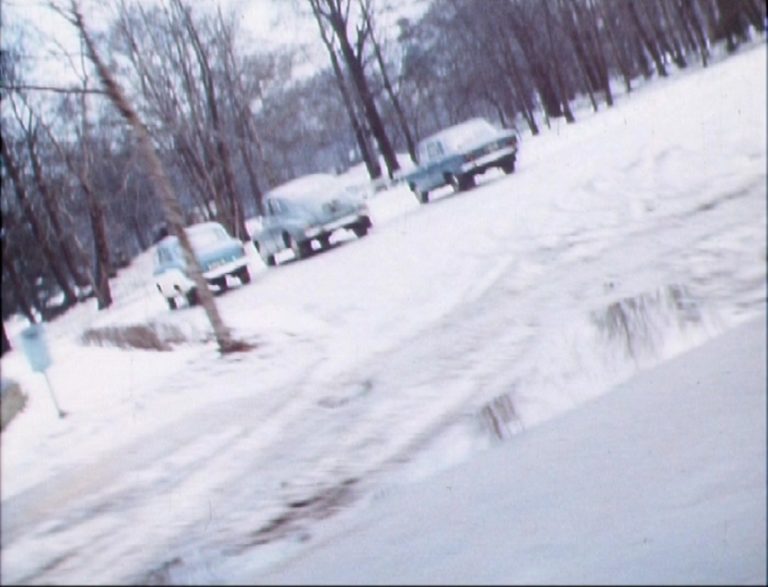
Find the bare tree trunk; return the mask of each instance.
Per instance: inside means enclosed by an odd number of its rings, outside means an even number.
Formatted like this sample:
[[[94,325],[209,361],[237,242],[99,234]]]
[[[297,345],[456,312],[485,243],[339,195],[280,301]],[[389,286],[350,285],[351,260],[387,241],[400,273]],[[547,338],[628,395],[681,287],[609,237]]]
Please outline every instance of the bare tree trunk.
[[[176,198],[151,141],[150,135],[99,55],[93,42],[86,28],[82,14],[76,0],[71,0],[71,10],[72,22],[78,31],[85,44],[89,58],[95,67],[106,92],[113,104],[133,130],[146,161],[150,179],[163,205],[171,234],[177,237],[182,250],[185,262],[189,269],[197,290],[198,297],[211,325],[221,353],[248,349],[248,345],[234,339],[221,318],[211,292],[205,280],[184,228],[183,215],[180,204]]]
[[[766,24],[765,21],[765,2],[759,2],[752,0],[744,0],[741,4],[741,9],[753,27],[757,31],[764,32]]]
[[[18,308],[32,324],[38,322],[33,313],[33,309],[42,314],[41,309],[34,303],[30,301],[25,293],[13,259],[3,259],[3,276],[8,278],[12,292],[15,298]]]
[[[85,94],[81,94],[82,124],[81,144],[82,148],[82,165],[78,172],[81,185],[86,197],[94,243],[96,266],[94,277],[95,292],[97,299],[97,305],[99,310],[107,308],[112,305],[112,299],[109,281],[111,269],[111,264],[106,227],[106,219],[103,205],[93,188],[90,179],[90,136]],[[87,78],[84,82],[84,87],[87,86]]]
[[[658,41],[657,46],[660,47],[663,53],[670,55],[677,66],[682,69],[687,67],[687,63],[683,55],[679,45],[673,35],[671,42],[668,39],[656,10],[653,4],[647,2],[643,4],[649,22],[654,35]]]
[[[693,5],[693,0],[678,0],[677,5],[681,18],[689,23],[697,42],[702,60],[702,64],[705,68],[708,64],[709,53],[708,45],[703,26],[700,21]]]
[[[631,73],[627,62],[625,53],[618,43],[616,36],[615,25],[613,21],[605,8],[604,3],[600,2],[598,6],[600,10],[602,19],[605,25],[609,41],[613,50],[614,57],[623,77],[626,92],[630,93],[632,89],[631,84]]]
[[[31,227],[56,282],[64,294],[65,305],[70,306],[77,302],[77,297],[72,287],[68,281],[65,273],[55,253],[49,244],[45,234],[45,229],[33,210],[25,187],[23,183],[19,169],[2,136],[0,136],[0,155],[5,165],[24,215]]]
[[[505,13],[507,20],[529,66],[533,82],[538,92],[546,116],[553,118],[562,116],[561,99],[555,89],[546,67],[541,63],[535,50],[532,34],[528,27],[528,23],[522,21],[519,12],[520,6],[513,3]]]
[[[60,212],[58,200],[53,194],[43,174],[41,164],[36,151],[36,131],[26,128],[27,148],[32,166],[34,180],[37,190],[40,194],[51,224],[55,237],[58,241],[60,251],[67,267],[75,283],[81,288],[92,283],[90,276],[83,274],[80,267],[84,264],[67,238],[69,231],[64,230],[60,218]]]
[[[575,119],[569,105],[569,100],[565,90],[561,68],[560,60],[554,51],[553,32],[553,26],[551,12],[549,6],[548,0],[543,0],[545,16],[545,26],[548,36],[550,59],[553,64],[554,70],[562,105],[564,115],[567,123],[574,123]]]
[[[584,84],[594,111],[598,112],[598,105],[593,92],[599,88],[598,74],[594,71],[592,61],[587,57],[586,52],[580,37],[578,28],[572,8],[573,4],[571,0],[561,0],[560,5],[561,12],[565,15],[566,29],[574,49],[576,55],[576,59],[583,76]]]
[[[361,51],[367,31],[360,30],[357,44],[358,52],[353,48],[346,30],[347,23],[345,10],[342,6],[343,0],[310,0],[313,11],[323,16],[332,28],[339,43],[341,52],[363,107],[370,129],[377,142],[391,178],[400,167],[380,116],[373,96],[365,76]],[[321,1],[326,6],[327,12],[322,11]]]
[[[513,84],[515,88],[522,106],[522,111],[525,119],[533,136],[537,136],[540,132],[533,112],[533,107],[531,103],[516,61],[506,38],[505,38],[503,50],[503,58],[507,65],[508,73],[512,75]]]
[[[363,128],[355,112],[354,103],[348,92],[340,65],[331,39],[329,39],[322,24],[320,12],[312,10],[320,31],[321,38],[330,58],[335,79],[354,133],[356,141],[370,178],[374,180],[381,177],[381,167],[376,157],[372,152]]]
[[[666,4],[663,6],[665,13],[670,21],[678,29],[689,53],[694,53],[698,51],[698,45],[690,26],[682,11],[681,5],[679,0],[671,0],[674,10],[674,15]]]
[[[630,19],[638,34],[643,44],[650,54],[654,62],[657,71],[661,77],[667,77],[667,72],[662,60],[661,56],[656,45],[644,28],[641,22],[635,6],[635,2],[630,1],[625,3]]]
[[[136,216],[131,216],[129,220],[132,231],[136,239],[137,244],[139,247],[140,251],[145,251],[149,249],[150,245],[147,241],[145,236],[140,226]]]
[[[416,147],[408,124],[399,101],[390,81],[379,44],[376,39],[374,34],[370,16],[369,8],[364,0],[361,0],[360,4],[365,20],[366,25],[369,29],[375,56],[381,72],[384,86],[389,96],[395,110],[407,147],[411,160],[415,163],[417,162],[416,153]]]
[[[597,23],[599,17],[592,1],[588,0],[586,8],[580,8],[582,19],[588,22],[586,38],[595,66],[598,76],[599,82],[605,96],[607,107],[613,106],[613,98],[610,86],[610,78],[608,68],[600,38]]]

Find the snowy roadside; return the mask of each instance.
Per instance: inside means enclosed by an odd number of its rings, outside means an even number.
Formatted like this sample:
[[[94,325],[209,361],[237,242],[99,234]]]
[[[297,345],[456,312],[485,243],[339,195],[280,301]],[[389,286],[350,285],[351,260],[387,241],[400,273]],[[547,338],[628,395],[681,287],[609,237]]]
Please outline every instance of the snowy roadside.
[[[641,374],[595,400],[448,471],[417,484],[395,488],[363,510],[359,508],[330,525],[306,552],[265,572],[247,568],[247,561],[236,561],[240,569],[219,570],[233,582],[265,584],[666,584],[766,584],[766,318],[764,314],[688,353]]]

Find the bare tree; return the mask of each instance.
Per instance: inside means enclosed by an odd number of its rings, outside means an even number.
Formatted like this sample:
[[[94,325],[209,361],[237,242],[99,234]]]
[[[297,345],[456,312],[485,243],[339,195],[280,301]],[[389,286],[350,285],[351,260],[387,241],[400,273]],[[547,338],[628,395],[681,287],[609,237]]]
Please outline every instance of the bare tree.
[[[86,27],[83,16],[76,0],[71,0],[70,9],[70,21],[75,27],[84,42],[88,57],[94,66],[103,87],[113,105],[120,113],[136,135],[139,147],[145,159],[154,188],[163,205],[168,223],[170,233],[178,238],[184,258],[196,287],[200,302],[209,320],[220,351],[225,352],[244,350],[250,347],[241,341],[234,339],[229,329],[222,320],[212,294],[208,287],[185,230],[182,209],[172,190],[161,163],[156,153],[149,134],[122,90],[101,58]]]
[[[354,42],[350,39],[348,28],[350,24],[350,0],[309,0],[312,11],[316,15],[318,23],[322,27],[324,21],[331,28],[338,42],[341,53],[361,102],[372,133],[376,140],[388,170],[389,176],[393,177],[394,173],[399,170],[399,164],[380,115],[365,74],[363,54],[366,42],[370,34],[370,30],[363,21],[357,24],[356,31],[356,38]]]
[[[27,188],[22,178],[20,169],[16,159],[6,141],[5,136],[0,136],[0,157],[12,184],[18,201],[26,220],[33,231],[35,236],[38,240],[40,248],[47,262],[48,266],[64,296],[65,305],[73,305],[77,300],[76,294],[67,278],[66,272],[58,257],[46,238],[46,230],[41,220],[33,210]]]
[[[8,100],[20,131],[23,134],[31,167],[34,184],[43,204],[43,208],[47,214],[51,227],[51,235],[63,258],[66,266],[76,285],[82,288],[92,284],[92,278],[88,271],[82,271],[85,264],[84,255],[71,229],[65,229],[62,220],[62,207],[60,203],[60,190],[48,178],[44,172],[44,166],[40,159],[40,148],[39,129],[44,124],[40,121],[33,121],[34,114],[28,103],[22,99],[27,111],[27,116],[23,117],[16,104],[13,96],[9,96]],[[46,131],[50,130],[45,126]]]
[[[401,106],[400,101],[396,93],[390,80],[382,53],[380,43],[376,40],[374,27],[372,21],[372,15],[371,0],[359,0],[365,26],[369,31],[374,53],[382,76],[383,83],[397,116],[398,121],[402,132],[405,139],[407,148],[412,161],[416,163],[416,148],[409,125]]]
[[[361,155],[371,180],[381,177],[381,168],[375,154],[369,144],[364,127],[358,117],[353,100],[349,93],[341,66],[338,59],[332,36],[328,33],[323,25],[319,12],[314,11],[313,14],[316,20],[322,41],[329,55],[335,80],[354,134]]]
[[[655,42],[642,23],[636,7],[636,3],[631,1],[623,4],[626,8],[629,18],[645,48],[650,54],[654,62],[658,74],[662,77],[667,77],[667,71],[663,61],[662,56]]]

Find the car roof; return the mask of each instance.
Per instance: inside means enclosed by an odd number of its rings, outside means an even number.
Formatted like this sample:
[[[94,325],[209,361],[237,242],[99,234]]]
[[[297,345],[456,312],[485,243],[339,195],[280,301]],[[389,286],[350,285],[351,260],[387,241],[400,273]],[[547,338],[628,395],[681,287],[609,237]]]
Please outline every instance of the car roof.
[[[480,124],[493,126],[488,120],[482,117],[475,117],[462,122],[443,129],[427,137],[420,142],[420,144],[439,139],[442,139],[447,136],[462,132],[467,128]]]
[[[337,177],[330,174],[318,173],[301,176],[280,185],[268,191],[264,196],[268,198],[274,197],[289,198],[304,198],[319,193],[325,193],[330,189],[343,187]]]
[[[185,227],[185,230],[190,234],[194,234],[209,231],[216,228],[222,229],[226,231],[221,223],[213,221],[209,221],[205,222],[199,223]],[[177,241],[177,237],[169,234],[162,239],[158,244],[158,246],[169,246]]]

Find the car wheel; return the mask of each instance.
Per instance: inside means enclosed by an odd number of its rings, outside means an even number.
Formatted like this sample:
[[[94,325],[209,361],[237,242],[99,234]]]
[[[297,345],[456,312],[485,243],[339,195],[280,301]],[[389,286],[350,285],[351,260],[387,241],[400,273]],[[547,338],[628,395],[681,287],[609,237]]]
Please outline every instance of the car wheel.
[[[427,190],[422,190],[415,187],[415,185],[411,185],[411,190],[420,204],[427,204],[429,200],[429,194]]]
[[[197,305],[199,301],[197,291],[196,289],[191,289],[186,295],[186,299],[189,306],[195,306]]]
[[[276,263],[274,255],[262,255],[262,259],[264,262],[268,267],[272,267],[276,265]]]
[[[238,271],[237,276],[240,281],[243,285],[250,283],[251,279],[250,272],[246,266]]]
[[[463,175],[450,175],[449,182],[452,186],[455,192],[459,192],[467,190],[472,188],[475,184],[474,176],[470,174]]]
[[[501,163],[501,170],[506,174],[510,174],[514,172],[515,168],[515,158],[513,157]]]
[[[318,242],[321,249],[326,249],[330,247],[330,235],[325,235],[318,238]]]
[[[355,225],[352,229],[357,238],[361,238],[367,235],[369,228],[369,224],[358,224],[360,225]]]
[[[262,260],[266,266],[271,267],[275,266],[276,262],[275,261],[274,255],[271,255],[264,253],[262,248],[258,241],[254,239],[254,245]]]
[[[166,298],[166,301],[168,305],[171,310],[174,310],[178,308],[178,305],[175,297],[171,297],[173,298]]]
[[[299,260],[303,259],[309,255],[311,250],[311,243],[305,241],[301,242],[297,241],[293,236],[288,236],[288,244],[293,252],[296,259]]]

